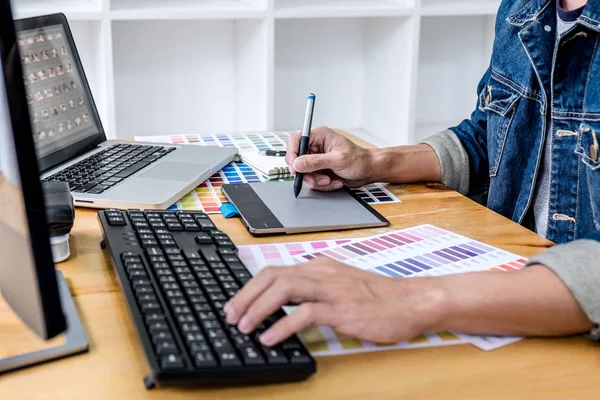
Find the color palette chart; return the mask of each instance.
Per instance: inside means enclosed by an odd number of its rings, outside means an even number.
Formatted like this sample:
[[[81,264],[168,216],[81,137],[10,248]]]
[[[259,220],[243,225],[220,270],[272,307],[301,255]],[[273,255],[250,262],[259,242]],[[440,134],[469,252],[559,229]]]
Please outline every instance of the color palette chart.
[[[322,255],[367,271],[395,278],[423,276],[438,276],[471,271],[512,271],[522,269],[527,260],[519,256],[484,244],[454,233],[429,225],[423,225],[416,227],[379,235],[311,254],[295,257],[299,261],[305,262]]]
[[[216,213],[220,213],[220,207],[227,202],[226,198],[221,191],[221,186],[224,184],[248,183],[261,182],[262,178],[256,174],[254,170],[246,164],[240,163],[231,163],[210,178],[169,208],[169,210],[197,210],[212,214]]]
[[[237,147],[241,155],[250,152],[255,154],[263,150],[285,150],[287,138],[294,132],[282,132],[244,133],[218,134],[200,134],[135,137],[136,141],[182,145],[185,144],[203,146]],[[248,164],[240,163],[232,163],[219,173],[214,175],[209,179],[168,209],[173,210],[197,210],[209,213],[220,213],[219,207],[227,202],[220,190],[220,186],[229,183],[245,183],[270,181],[255,171]],[[378,183],[351,190],[368,204],[380,204],[401,203],[401,201],[382,184]],[[282,180],[270,180],[274,183]]]
[[[403,349],[413,349],[417,348],[465,344],[470,342],[458,336],[448,332],[430,333],[420,335],[408,341],[400,342],[396,344],[378,344],[362,340],[341,334],[328,327],[321,326],[308,329],[299,334],[302,341],[313,356],[324,356],[343,355],[367,352]]]
[[[448,332],[432,333],[420,335],[410,340],[390,345],[383,345],[361,340],[343,335],[336,332],[331,328],[322,326],[309,329],[300,333],[300,337],[312,355],[319,356],[338,355],[374,351],[428,347],[469,343],[468,340]],[[336,240],[257,245],[238,246],[239,256],[254,277],[266,266],[290,266],[300,263],[294,258],[308,253],[320,252],[330,248],[351,243],[350,239]],[[294,307],[285,307],[287,312],[293,312]]]
[[[425,276],[439,276],[460,273],[480,271],[491,271],[498,272],[515,271],[523,268],[526,262],[524,258],[497,248],[492,247],[457,234],[429,225],[423,225],[354,241],[350,243],[309,254],[294,256],[298,262],[306,262],[318,256],[325,256],[366,271],[394,278]],[[521,339],[520,337],[504,337],[471,335],[456,333],[456,335],[481,349],[488,351],[513,343]]]
[[[333,247],[351,242],[351,240],[346,239],[338,240],[290,243],[238,246],[238,255],[254,277],[266,266],[289,266],[298,263],[294,260],[294,256],[318,251],[322,251],[328,248]]]
[[[352,189],[352,191],[367,203],[372,204],[382,204],[397,203],[401,203],[401,201],[385,187],[385,185],[377,183],[378,184],[372,184],[356,189]]]
[[[276,150],[281,151],[286,149],[286,143],[287,139],[293,132],[276,131],[278,132],[242,133],[204,134],[170,135],[162,136],[139,136],[135,137],[136,141],[150,142],[154,143],[187,144],[203,146],[236,147],[242,156],[244,152],[251,152],[255,153],[266,150]]]

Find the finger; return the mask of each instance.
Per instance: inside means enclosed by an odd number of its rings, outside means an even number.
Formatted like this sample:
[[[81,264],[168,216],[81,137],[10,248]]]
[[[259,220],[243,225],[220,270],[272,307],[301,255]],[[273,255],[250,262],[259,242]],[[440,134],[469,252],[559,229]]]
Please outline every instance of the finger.
[[[312,189],[315,189],[317,186],[316,181],[312,174],[307,174],[303,176],[303,184],[307,186]]]
[[[285,160],[287,164],[290,168],[290,172],[294,175],[293,165],[294,161],[298,156],[300,141],[301,136],[300,132],[292,135],[287,139],[286,154]]]
[[[256,277],[252,279],[224,306],[223,310],[225,311],[227,324],[237,324],[242,316],[246,313],[251,304],[264,292],[269,288],[278,277],[288,274],[293,273],[293,268],[287,268],[267,267],[260,272]]]
[[[339,166],[343,162],[335,151],[330,153],[316,154],[310,154],[296,158],[293,163],[293,167],[295,171],[303,173],[311,173],[323,170],[332,170]]]
[[[344,185],[343,182],[338,179],[334,179],[330,181],[328,185],[319,185],[317,181],[318,178],[315,178],[315,174],[309,174],[304,176],[303,182],[309,187],[314,190],[321,191],[333,191],[341,189]]]
[[[289,303],[300,303],[308,301],[324,301],[325,297],[324,292],[320,290],[322,284],[317,280],[298,275],[289,276],[279,277],[259,296],[254,301],[247,310],[245,314],[240,320],[238,324],[238,329],[243,333],[247,334],[255,330],[265,319],[283,306]]]
[[[333,312],[333,308],[327,303],[313,303],[304,303],[288,316],[282,318],[261,335],[259,339],[264,346],[271,347],[285,340],[294,334],[315,325],[327,325],[332,326],[336,325],[338,316]]]
[[[334,276],[338,279],[346,278],[349,279],[358,279],[363,280],[373,278],[379,278],[380,275],[367,272],[362,270],[334,260],[325,255],[317,255],[317,257],[308,262],[299,265],[306,273],[306,277],[313,277],[317,276],[321,277],[325,276]]]
[[[315,173],[311,175],[313,177],[315,181],[317,186],[326,186],[330,185],[332,180],[330,176],[322,173]]]

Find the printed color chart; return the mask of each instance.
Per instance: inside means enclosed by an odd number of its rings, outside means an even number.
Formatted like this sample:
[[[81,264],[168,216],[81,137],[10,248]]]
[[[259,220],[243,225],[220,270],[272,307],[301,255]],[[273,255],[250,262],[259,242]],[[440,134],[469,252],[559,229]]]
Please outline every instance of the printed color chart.
[[[493,271],[511,271],[523,268],[526,260],[521,257],[430,225],[423,225],[417,227],[371,237],[312,254],[296,257],[297,260],[305,262],[319,255],[323,255],[367,271],[393,277],[438,276],[464,272],[488,270]]]
[[[260,151],[267,150],[286,150],[286,139],[294,132],[264,132],[262,133],[250,133],[175,135],[140,137],[135,137],[135,141],[141,141],[157,143],[184,144],[203,146],[237,147],[241,155],[249,152],[255,154]],[[269,180],[255,172],[249,165],[241,163],[232,163],[221,172],[216,174],[168,209],[173,210],[197,210],[209,213],[220,213],[219,207],[227,202],[220,190],[220,186],[229,183],[241,183],[264,182]],[[376,183],[352,190],[368,204],[379,204],[400,203],[401,201],[382,184]],[[282,180],[271,180],[275,182]]]
[[[264,132],[260,133],[235,133],[213,134],[200,134],[178,135],[139,137],[135,137],[135,141],[141,141],[157,143],[184,144],[203,146],[237,147],[241,154],[248,152],[256,153],[265,150],[285,150],[287,138],[294,132]]]
[[[264,178],[256,173],[251,167],[246,164],[240,163],[232,163],[210,178],[169,208],[169,210],[194,210],[203,211],[210,214],[220,213],[220,207],[227,202],[226,198],[221,191],[221,185],[231,183],[246,183],[265,182]],[[386,189],[384,185],[380,184],[374,184],[358,189],[352,189],[355,193],[368,203],[373,204],[385,204],[402,202],[399,199]]]
[[[294,260],[294,256],[322,250],[351,242],[349,239],[338,240],[305,242],[257,245],[239,246],[239,257],[249,270],[253,276],[256,276],[260,270],[267,266],[289,266],[298,263]]]
[[[220,213],[220,207],[228,202],[221,191],[221,185],[231,183],[248,183],[261,182],[262,180],[255,172],[252,168],[245,164],[239,163],[232,163],[210,178],[169,208],[169,210],[197,210],[212,214],[216,213]]]
[[[467,340],[448,332],[422,334],[408,341],[400,342],[396,344],[388,345],[377,344],[347,336],[341,334],[328,327],[315,327],[299,333],[299,336],[313,356],[329,356],[388,350],[407,349],[462,344],[470,343]]]
[[[458,336],[447,332],[433,333],[422,335],[410,340],[391,345],[382,345],[342,335],[327,327],[315,327],[300,333],[300,337],[312,354],[318,356],[338,355],[364,352],[450,345],[469,343],[467,339]],[[239,256],[254,277],[266,266],[290,266],[300,262],[293,257],[303,255],[309,252],[321,252],[329,248],[352,243],[351,239],[274,244],[239,246]],[[293,312],[294,307],[285,307],[286,312]]]

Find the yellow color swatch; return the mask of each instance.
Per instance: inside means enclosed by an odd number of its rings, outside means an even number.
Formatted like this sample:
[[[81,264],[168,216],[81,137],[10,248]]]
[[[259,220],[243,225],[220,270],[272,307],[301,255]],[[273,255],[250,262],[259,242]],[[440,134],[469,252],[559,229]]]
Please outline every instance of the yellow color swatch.
[[[300,336],[305,344],[310,353],[329,351],[329,346],[319,328],[311,328],[300,333]]]
[[[364,348],[364,346],[361,340],[343,335],[337,332],[336,331],[336,336],[343,349],[347,350]]]
[[[460,340],[460,338],[453,334],[449,332],[437,332],[437,335],[444,341],[451,341]]]
[[[411,344],[415,344],[428,343],[429,341],[428,337],[426,335],[422,334],[408,341]]]

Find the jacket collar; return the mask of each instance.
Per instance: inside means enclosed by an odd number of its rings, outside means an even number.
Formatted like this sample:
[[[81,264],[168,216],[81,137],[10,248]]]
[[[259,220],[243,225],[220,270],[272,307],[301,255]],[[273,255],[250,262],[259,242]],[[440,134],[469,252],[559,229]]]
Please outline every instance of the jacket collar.
[[[535,21],[538,17],[541,14],[556,2],[556,0],[529,0],[521,9],[507,18],[507,22],[516,26],[522,26],[528,22]],[[588,0],[582,14],[578,20],[579,23],[597,31],[600,31],[600,0]]]

